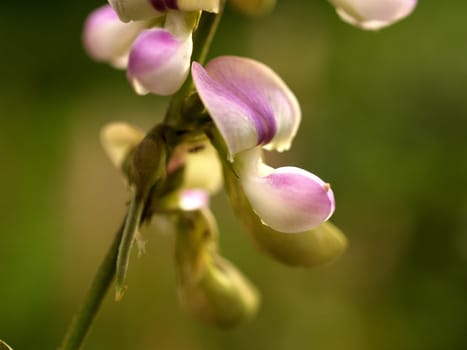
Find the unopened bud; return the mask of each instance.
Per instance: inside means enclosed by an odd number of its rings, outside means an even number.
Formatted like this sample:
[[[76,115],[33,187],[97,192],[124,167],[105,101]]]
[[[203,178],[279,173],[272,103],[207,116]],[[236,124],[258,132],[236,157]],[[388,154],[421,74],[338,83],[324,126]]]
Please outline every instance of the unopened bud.
[[[184,308],[198,318],[206,322],[212,323],[222,327],[231,327],[247,320],[255,314],[259,304],[259,296],[257,290],[246,277],[241,274],[235,266],[217,253],[217,229],[213,218],[208,210],[187,213],[183,213],[178,226],[176,246],[176,262],[177,266],[179,299]]]
[[[130,183],[135,184],[138,191],[143,192],[148,191],[153,185],[166,177],[167,151],[167,146],[165,142],[164,135],[165,129],[163,124],[157,126],[147,134],[135,149],[130,170]]]

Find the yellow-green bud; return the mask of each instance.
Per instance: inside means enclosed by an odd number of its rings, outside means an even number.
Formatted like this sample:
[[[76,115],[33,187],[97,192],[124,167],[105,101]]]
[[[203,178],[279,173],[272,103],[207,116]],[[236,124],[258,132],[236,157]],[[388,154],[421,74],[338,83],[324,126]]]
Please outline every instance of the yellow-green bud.
[[[177,270],[179,298],[182,306],[196,317],[204,321],[223,327],[229,327],[234,326],[248,319],[255,314],[259,304],[259,297],[256,289],[238,270],[234,265],[220,256],[217,251],[217,229],[213,218],[207,210],[191,212],[181,212],[177,230],[175,251]]]

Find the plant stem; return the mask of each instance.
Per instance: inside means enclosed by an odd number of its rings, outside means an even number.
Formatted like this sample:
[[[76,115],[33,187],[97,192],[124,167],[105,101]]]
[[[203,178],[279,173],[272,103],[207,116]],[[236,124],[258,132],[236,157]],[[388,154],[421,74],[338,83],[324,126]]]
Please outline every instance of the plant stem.
[[[193,36],[193,46],[192,61],[195,61],[201,64],[204,64],[210,47],[220,22],[225,4],[225,0],[221,0],[219,6],[219,12],[215,14],[203,12],[196,31]],[[185,99],[194,88],[191,73],[178,92],[172,97],[163,122],[174,126],[182,125],[183,117],[180,112]]]
[[[126,219],[117,233],[111,246],[100,266],[95,277],[81,309],[75,316],[70,324],[62,344],[59,350],[79,350],[96,316],[102,302],[116,274],[117,258],[119,249],[124,229]],[[203,64],[206,59],[207,54],[219,24],[225,4],[225,0],[221,0],[219,14],[203,13],[193,39],[194,48],[192,56],[192,60],[197,62]],[[173,96],[170,102],[165,116],[164,123],[174,126],[178,126],[183,121],[183,117],[180,112],[186,97],[188,96],[193,89],[193,82],[190,75],[178,92]]]
[[[75,350],[79,349],[87,334],[96,316],[102,302],[115,276],[116,264],[118,249],[122,236],[124,225],[123,223],[116,235],[112,244],[100,266],[95,276],[84,303],[80,311],[75,315],[70,324],[62,344],[59,350]]]

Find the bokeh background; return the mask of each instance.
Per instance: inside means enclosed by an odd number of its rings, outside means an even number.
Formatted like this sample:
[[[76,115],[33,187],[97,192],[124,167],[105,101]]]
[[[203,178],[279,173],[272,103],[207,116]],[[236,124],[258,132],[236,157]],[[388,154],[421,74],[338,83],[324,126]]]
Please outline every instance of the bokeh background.
[[[376,33],[363,32],[341,22],[327,1],[280,1],[275,12],[259,19],[246,19],[228,9],[210,55],[233,54],[254,57],[273,67],[298,95],[304,113],[303,123],[292,150],[275,158],[273,162],[305,167],[332,183],[337,199],[337,210],[332,220],[346,232],[350,242],[348,252],[336,263],[311,270],[286,268],[257,252],[234,217],[224,195],[218,195],[213,204],[222,231],[221,242],[223,254],[236,263],[256,284],[263,294],[262,307],[256,319],[228,332],[199,323],[181,310],[177,302],[172,259],[172,236],[148,234],[147,255],[131,261],[128,293],[120,304],[107,297],[84,349],[198,350],[235,349],[408,350],[467,349],[467,26],[467,3],[461,0],[441,1],[421,1],[414,15],[399,24]],[[123,73],[91,61],[82,51],[80,39],[82,24],[87,14],[104,1],[45,1],[1,3],[0,36],[2,42],[0,96],[0,336],[17,350],[56,349],[73,313],[78,309],[97,267],[123,217],[127,195],[121,176],[114,170],[99,146],[99,129],[108,122],[122,119],[147,129],[161,118],[168,99],[151,96],[141,97],[134,95]]]

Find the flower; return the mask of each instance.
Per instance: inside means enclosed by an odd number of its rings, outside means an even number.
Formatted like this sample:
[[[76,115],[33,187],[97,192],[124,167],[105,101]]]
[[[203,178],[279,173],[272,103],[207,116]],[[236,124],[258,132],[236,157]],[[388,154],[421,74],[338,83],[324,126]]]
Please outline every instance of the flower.
[[[159,16],[169,10],[194,11],[204,10],[204,11],[217,13],[219,9],[219,0],[109,0],[110,5],[114,8],[120,18],[124,22],[148,19]]]
[[[152,1],[160,7],[165,4],[164,11],[149,12],[151,16],[145,16],[146,20],[138,20],[127,23],[123,23],[119,18],[122,7],[126,9],[126,1],[111,1],[113,7],[108,5],[100,8],[91,13],[84,26],[83,37],[84,46],[89,56],[98,61],[108,62],[118,68],[127,68],[127,76],[136,93],[143,95],[150,92],[155,94],[164,96],[173,94],[181,87],[189,73],[190,63],[193,46],[192,33],[196,26],[200,15],[199,11],[187,11],[191,10],[217,10],[213,7],[218,1],[197,2],[181,1],[179,8],[175,1]],[[152,6],[150,2],[145,1],[146,6]],[[181,10],[169,10],[175,8]],[[160,17],[155,21],[155,17]]]
[[[244,191],[255,213],[261,218],[262,222],[277,231],[291,233],[302,232],[318,226],[331,216],[335,208],[334,196],[330,186],[318,177],[302,169],[294,167],[285,167],[274,169],[263,163],[262,156],[262,149],[283,151],[288,149],[298,129],[301,117],[301,112],[297,99],[283,81],[271,69],[259,62],[245,58],[229,56],[223,56],[210,61],[205,68],[194,62],[192,68],[192,75],[199,95],[215,124],[227,148],[228,159],[232,162],[234,170],[238,175]]]
[[[348,23],[359,27],[363,29],[372,30],[377,30],[390,25],[408,16],[414,9],[417,3],[417,0],[338,0],[329,0],[336,8],[336,10],[341,19]]]
[[[193,46],[192,37],[192,31],[196,20],[193,16],[178,12],[171,12],[167,14],[165,28],[155,28],[144,30],[135,41],[132,47],[129,58],[127,76],[133,87],[138,94],[145,94],[149,92],[159,95],[170,95],[176,92],[181,86],[185,80],[189,72],[191,55]]]

